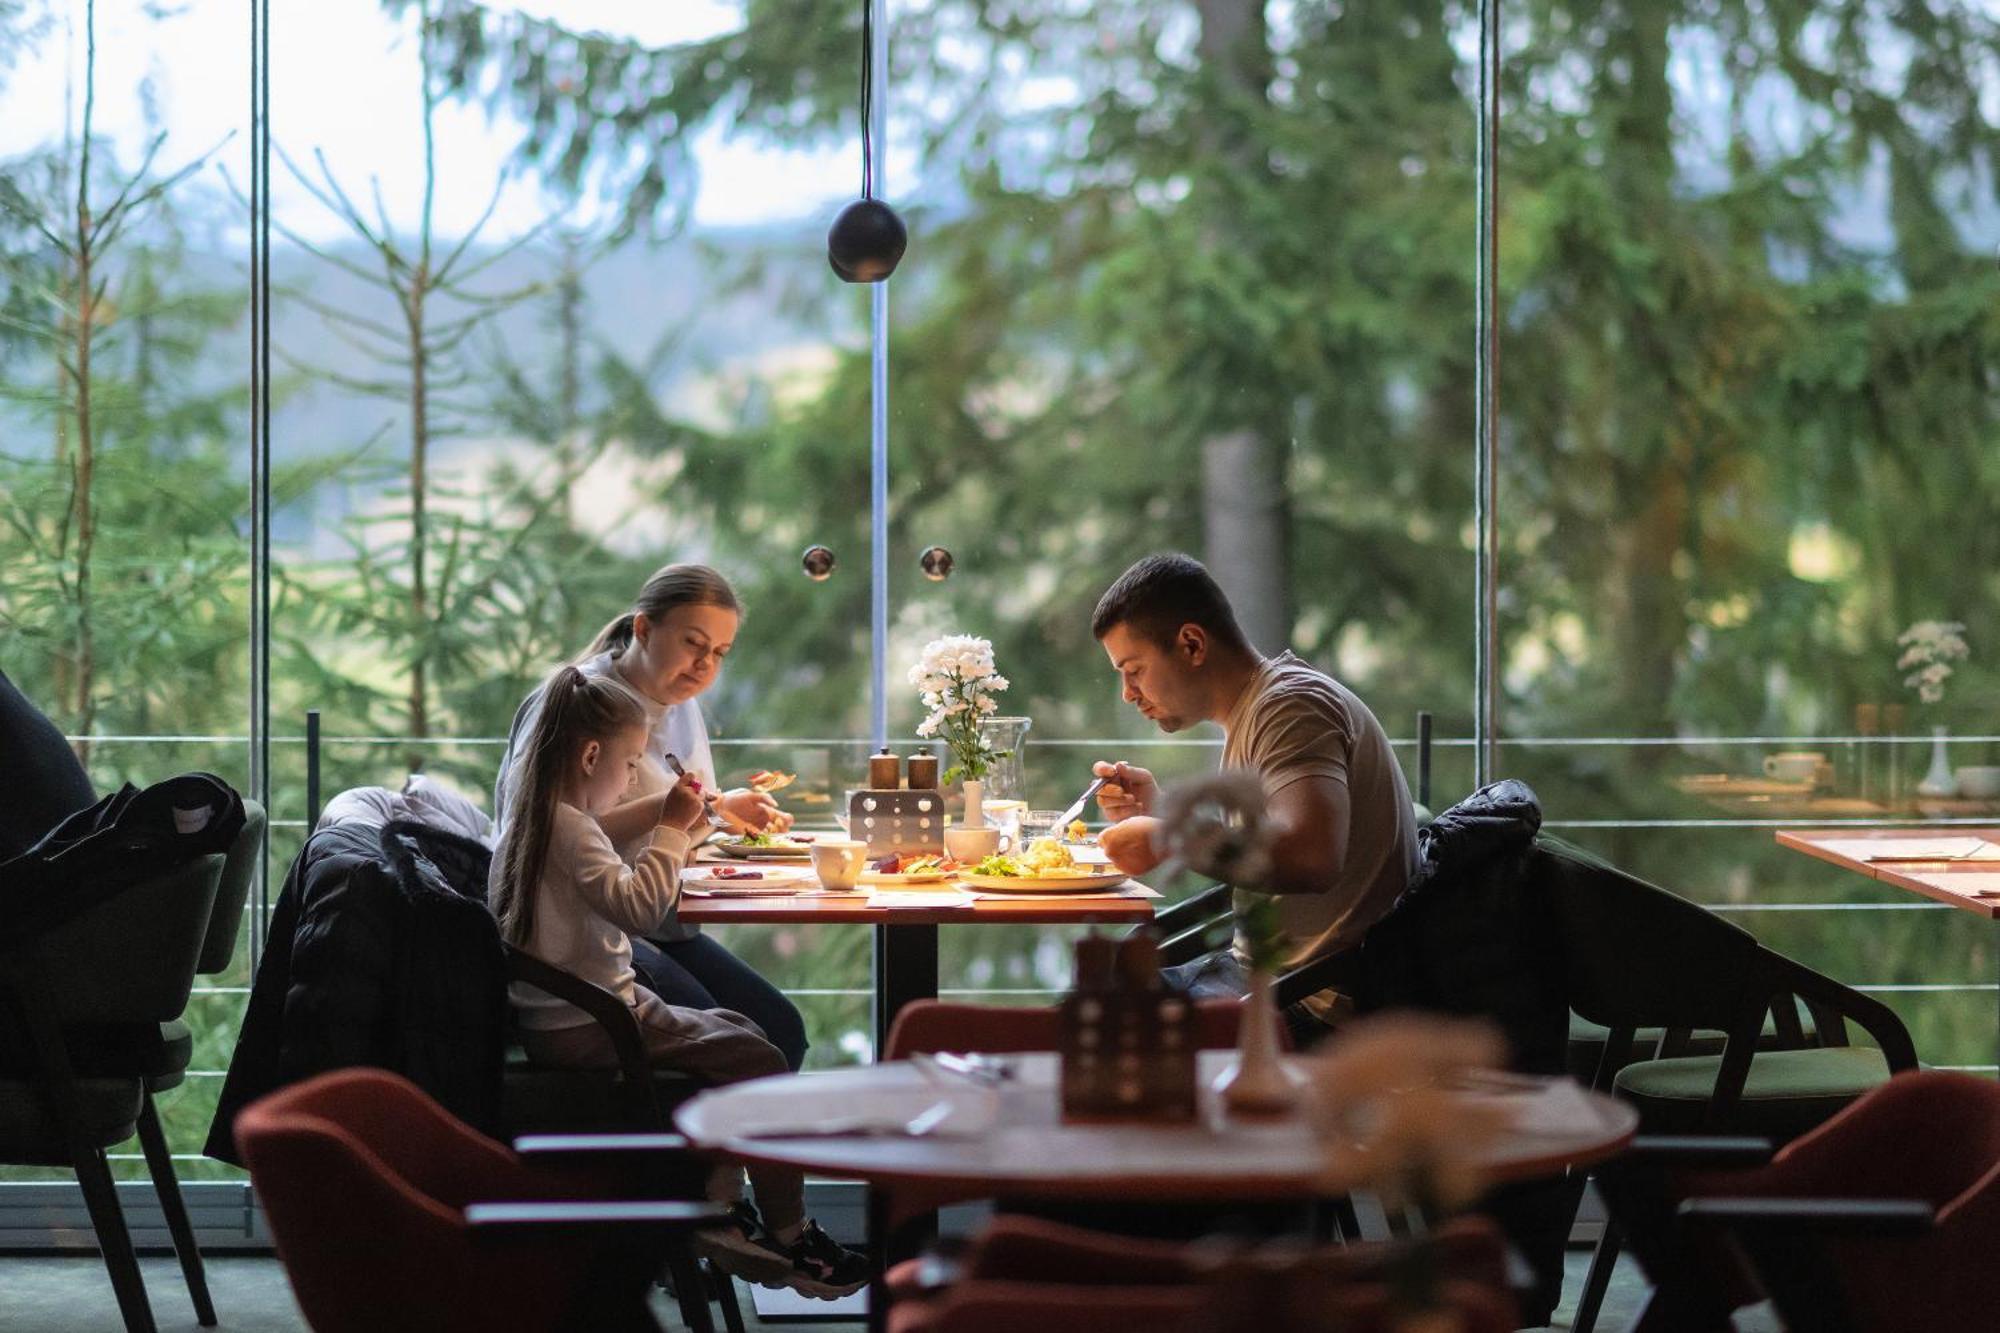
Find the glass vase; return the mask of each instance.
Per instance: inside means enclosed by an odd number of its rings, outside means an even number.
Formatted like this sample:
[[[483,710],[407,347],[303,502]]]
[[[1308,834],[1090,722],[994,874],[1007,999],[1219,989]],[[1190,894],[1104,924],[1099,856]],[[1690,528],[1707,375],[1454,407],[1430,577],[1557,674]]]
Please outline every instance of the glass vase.
[[[1279,1044],[1272,978],[1267,972],[1252,970],[1248,977],[1248,992],[1241,1006],[1237,1058],[1215,1079],[1214,1088],[1220,1105],[1230,1116],[1245,1117],[1274,1116],[1289,1113],[1300,1100],[1300,1085],[1291,1070],[1285,1065]]]
[[[1025,716],[995,716],[983,718],[979,724],[980,734],[992,751],[1002,756],[992,762],[984,780],[984,796],[989,800],[1026,802],[1024,751],[1025,737],[1031,726],[1031,719]]]
[[[1947,741],[1948,729],[1943,724],[1932,727],[1933,745],[1929,770],[1916,788],[1917,795],[1928,798],[1948,798],[1956,794],[1956,781],[1949,761]]]

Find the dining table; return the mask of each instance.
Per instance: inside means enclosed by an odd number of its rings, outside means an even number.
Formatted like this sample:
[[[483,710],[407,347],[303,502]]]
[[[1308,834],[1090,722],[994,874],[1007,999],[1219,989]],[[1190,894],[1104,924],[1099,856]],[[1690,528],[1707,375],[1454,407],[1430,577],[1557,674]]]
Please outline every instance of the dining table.
[[[1075,894],[973,890],[958,880],[929,885],[895,886],[858,885],[852,892],[826,892],[815,885],[767,896],[715,896],[693,889],[684,890],[678,918],[688,925],[868,925],[875,931],[874,1033],[876,1050],[884,1049],[895,1015],[911,1001],[936,998],[939,990],[939,930],[940,926],[1027,925],[1139,925],[1153,920],[1158,893],[1133,879],[1115,889]],[[702,849],[695,864],[716,864],[729,860],[711,847]]]
[[[963,1199],[1235,1204],[1325,1200],[1366,1185],[1372,1166],[1363,1153],[1332,1150],[1315,1118],[1300,1111],[1274,1118],[1231,1120],[1208,1091],[1234,1052],[1197,1052],[1201,1112],[1187,1123],[1071,1122],[1060,1114],[1058,1057],[1050,1051],[1005,1057],[1004,1076],[972,1087],[951,1086],[928,1060],[892,1061],[799,1077],[762,1079],[704,1091],[678,1109],[675,1126],[695,1145],[738,1162],[789,1167],[813,1175],[861,1181],[869,1186],[869,1232],[874,1254],[882,1255],[898,1223]],[[1491,1137],[1472,1148],[1477,1165],[1492,1184],[1550,1176],[1603,1160],[1625,1149],[1638,1129],[1638,1115],[1630,1105],[1567,1080],[1501,1075],[1456,1094],[1511,1108]],[[879,1282],[870,1302],[870,1327],[883,1328],[886,1310]],[[936,1107],[973,1106],[971,1123],[954,1129],[952,1110],[939,1119]]]
[[[2000,924],[2000,826],[1953,825],[1935,826],[1797,828],[1777,830],[1778,844],[1888,886],[1921,896]],[[1996,1014],[1996,1075],[2000,1075],[2000,1014]]]

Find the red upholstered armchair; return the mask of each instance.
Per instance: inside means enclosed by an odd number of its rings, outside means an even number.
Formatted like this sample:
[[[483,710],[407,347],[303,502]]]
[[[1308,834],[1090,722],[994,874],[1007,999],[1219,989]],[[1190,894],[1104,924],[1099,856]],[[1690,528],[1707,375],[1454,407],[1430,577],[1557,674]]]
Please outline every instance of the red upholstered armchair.
[[[1112,1236],[1041,1219],[1003,1215],[975,1242],[952,1281],[929,1295],[914,1294],[890,1308],[891,1333],[1096,1333],[1101,1329],[1133,1327],[1206,1333],[1318,1333],[1374,1333],[1397,1328],[1402,1314],[1393,1301],[1384,1265],[1395,1251],[1379,1243],[1340,1247],[1219,1249],[1213,1241],[1187,1244]],[[1449,1223],[1434,1236],[1441,1298],[1467,1333],[1510,1333],[1517,1325],[1516,1310],[1506,1284],[1504,1243],[1490,1223],[1472,1217]]]
[[[720,1214],[708,1203],[627,1201],[603,1174],[536,1167],[456,1120],[407,1080],[379,1069],[347,1069],[312,1078],[253,1103],[237,1118],[235,1133],[299,1303],[318,1333],[450,1330],[656,1329],[645,1303],[649,1282],[666,1261],[687,1291],[701,1291],[686,1238]]]
[[[1737,1242],[1789,1326],[1870,1332],[1922,1328],[1932,1333],[1992,1329],[2000,1307],[2000,1284],[1993,1262],[2000,1245],[2000,1083],[1959,1073],[1925,1071],[1900,1074],[1757,1170],[1696,1181],[1700,1194],[1681,1207],[1684,1223],[1721,1227]]]
[[[2000,1083],[1949,1071],[1901,1073],[1766,1161],[1730,1171],[1717,1167],[1767,1157],[1769,1145],[1739,1140],[1642,1140],[1604,1181],[1610,1206],[1634,1236],[1633,1250],[1653,1279],[1661,1326],[1724,1326],[1728,1310],[1768,1294],[1788,1327],[1861,1332],[1991,1329],[2000,1301],[1992,1258],[2000,1246]],[[1747,1279],[1736,1258],[1747,1261],[1756,1283]]]
[[[931,1000],[911,1002],[898,1013],[886,1044],[884,1059],[903,1059],[913,1054],[945,1051],[1002,1054],[1056,1050],[1060,1037],[1060,1011],[1053,1007],[1023,1007],[971,1004]],[[1228,1001],[1204,1001],[1196,1004],[1196,1045],[1203,1050],[1236,1046],[1242,1005]],[[1289,1049],[1289,1036],[1280,1020],[1278,1026],[1281,1045]]]

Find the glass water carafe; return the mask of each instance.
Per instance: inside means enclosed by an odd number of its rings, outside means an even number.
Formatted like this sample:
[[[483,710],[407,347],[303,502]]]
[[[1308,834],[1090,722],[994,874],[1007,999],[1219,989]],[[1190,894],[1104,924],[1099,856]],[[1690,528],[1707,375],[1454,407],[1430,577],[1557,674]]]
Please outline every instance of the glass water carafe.
[[[986,800],[1026,800],[1024,753],[1025,737],[1031,726],[1031,719],[1024,716],[991,716],[980,721],[980,731],[988,746],[1003,756],[992,764],[983,786]]]

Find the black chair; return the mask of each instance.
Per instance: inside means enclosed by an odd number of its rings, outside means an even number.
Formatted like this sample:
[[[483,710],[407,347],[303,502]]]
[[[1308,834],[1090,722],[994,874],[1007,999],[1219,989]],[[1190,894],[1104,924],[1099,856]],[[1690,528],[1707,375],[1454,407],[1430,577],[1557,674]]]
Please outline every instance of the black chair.
[[[561,1069],[533,1063],[517,1043],[510,1043],[503,1071],[503,1113],[519,1153],[547,1161],[614,1162],[629,1169],[653,1198],[703,1200],[709,1164],[692,1154],[686,1141],[671,1133],[671,1112],[706,1086],[688,1074],[652,1066],[630,1006],[609,991],[508,944],[507,965],[510,981],[529,985],[578,1008],[604,1030],[617,1056],[614,1069]],[[683,1318],[695,1333],[714,1333],[706,1299],[719,1302],[728,1333],[743,1333],[744,1324],[732,1281],[711,1269],[703,1275],[676,1255],[673,1289]]]
[[[35,923],[18,923],[0,944],[0,994],[18,1036],[8,1042],[0,1080],[0,1163],[70,1167],[77,1175],[128,1331],[150,1333],[155,1324],[105,1151],[138,1133],[202,1325],[216,1323],[190,1226],[150,1093],[154,1081],[179,1081],[192,1045],[181,1017],[190,993],[227,859],[218,852],[146,881],[103,893],[79,884],[47,904]]]
[[[1908,1030],[1887,1006],[1760,945],[1750,933],[1692,902],[1631,875],[1556,838],[1540,838],[1532,872],[1543,877],[1561,934],[1570,1007],[1577,1015],[1608,1030],[1591,1085],[1637,1104],[1646,1134],[1754,1134],[1783,1143],[1812,1128],[1917,1060]],[[1613,1223],[1600,1241],[1572,1328],[1580,1332],[1593,1326],[1621,1243]],[[1636,1035],[1644,1026],[1661,1029],[1655,1059],[1631,1060]],[[1722,1033],[1719,1053],[1688,1054],[1697,1030]],[[1876,1041],[1875,1049],[1849,1045],[1847,1024],[1851,1021]],[[1813,1018],[1810,1032],[1798,1016],[1801,1003]],[[1764,1038],[1767,1020],[1776,1035]]]

